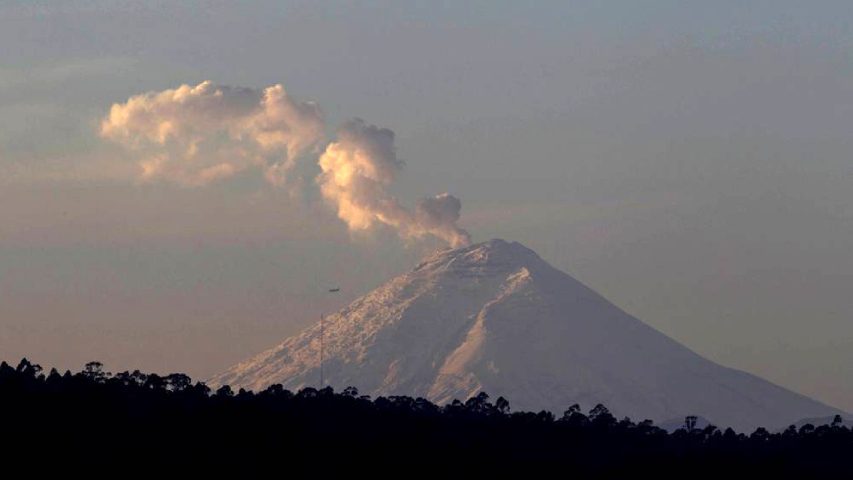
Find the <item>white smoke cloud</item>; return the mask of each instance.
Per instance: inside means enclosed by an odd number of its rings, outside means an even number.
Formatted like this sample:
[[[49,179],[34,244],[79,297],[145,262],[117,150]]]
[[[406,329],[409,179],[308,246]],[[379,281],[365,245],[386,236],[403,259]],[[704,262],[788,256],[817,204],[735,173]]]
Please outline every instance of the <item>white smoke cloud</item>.
[[[338,215],[352,231],[367,230],[378,224],[384,224],[394,227],[403,238],[419,238],[428,234],[446,240],[453,248],[470,243],[469,233],[457,226],[461,205],[460,200],[446,193],[422,200],[414,213],[402,206],[397,199],[388,193],[387,189],[402,168],[402,163],[397,159],[394,143],[394,134],[391,130],[370,125],[359,119],[346,122],[339,130],[336,141],[329,144],[318,161],[322,172],[317,178],[323,197],[337,208]]]
[[[261,90],[257,89],[221,86],[205,81],[195,86],[183,85],[177,88],[133,96],[124,103],[115,103],[101,125],[101,137],[115,141],[140,155],[139,165],[142,179],[162,179],[185,185],[202,185],[226,178],[249,168],[260,168],[268,180],[275,184],[283,184],[296,158],[322,139],[324,126],[318,105],[310,102],[298,102],[289,97],[281,85],[274,85]]]
[[[251,168],[260,169],[272,184],[284,185],[296,159],[323,140],[324,125],[319,107],[312,102],[298,102],[289,97],[281,85],[273,85],[262,90],[215,85],[206,81],[194,86],[182,85],[178,88],[132,96],[124,103],[115,103],[101,124],[101,137],[120,143],[139,157],[140,177],[145,180],[160,179],[188,186],[201,186],[224,179]],[[316,181],[324,198],[336,208],[338,217],[343,220],[351,231],[364,231],[382,223],[395,228],[403,239],[418,238],[430,235],[443,239],[454,247],[469,244],[469,234],[457,225],[462,204],[459,199],[446,193],[421,200],[413,213],[387,191],[404,165],[396,156],[393,131],[355,119],[346,123],[340,128],[336,139],[327,145],[318,161],[321,172]]]

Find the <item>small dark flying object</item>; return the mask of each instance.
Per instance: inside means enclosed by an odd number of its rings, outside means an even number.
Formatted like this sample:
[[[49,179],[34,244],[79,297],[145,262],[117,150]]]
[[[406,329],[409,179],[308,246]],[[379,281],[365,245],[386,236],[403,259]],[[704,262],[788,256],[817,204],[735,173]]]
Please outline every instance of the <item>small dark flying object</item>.
[[[334,293],[335,292],[339,292],[340,290],[340,288],[338,287],[334,288],[332,288],[327,291]]]

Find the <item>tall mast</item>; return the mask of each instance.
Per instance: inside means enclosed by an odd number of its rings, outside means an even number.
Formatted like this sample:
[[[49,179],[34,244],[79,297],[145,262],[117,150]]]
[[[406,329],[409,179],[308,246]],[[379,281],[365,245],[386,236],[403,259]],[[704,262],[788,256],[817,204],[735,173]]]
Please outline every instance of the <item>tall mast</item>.
[[[321,312],[320,319],[320,389],[322,389],[324,385],[324,372],[323,368],[324,356],[324,330],[323,315]]]

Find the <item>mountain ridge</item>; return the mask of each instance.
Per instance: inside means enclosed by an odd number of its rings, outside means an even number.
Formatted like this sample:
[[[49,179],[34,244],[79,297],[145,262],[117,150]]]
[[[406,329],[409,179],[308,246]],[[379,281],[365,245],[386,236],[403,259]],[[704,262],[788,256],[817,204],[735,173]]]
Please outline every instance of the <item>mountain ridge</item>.
[[[713,363],[616,307],[602,296],[545,262],[533,251],[516,242],[496,239],[460,248],[442,250],[428,256],[412,270],[397,277],[326,318],[324,339],[325,355],[324,368],[327,384],[339,389],[353,385],[366,394],[423,396],[438,403],[467,398],[481,391],[507,398],[516,409],[561,411],[576,402],[587,408],[601,402],[617,415],[658,421],[698,414],[721,426],[744,428],[779,426],[803,418],[844,413],[747,373]],[[257,390],[278,382],[291,389],[317,385],[319,374],[319,323],[211,379],[211,386],[227,384]]]

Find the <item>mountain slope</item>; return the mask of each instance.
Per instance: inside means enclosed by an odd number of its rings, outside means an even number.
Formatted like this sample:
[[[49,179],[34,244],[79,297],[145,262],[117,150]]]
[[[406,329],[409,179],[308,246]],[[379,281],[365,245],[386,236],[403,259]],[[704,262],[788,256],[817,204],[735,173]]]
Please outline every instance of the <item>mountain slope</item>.
[[[480,391],[509,399],[514,409],[550,410],[558,414],[575,402],[586,408],[602,402],[616,415],[663,420],[697,414],[719,425],[745,429],[781,426],[802,418],[836,414],[837,410],[741,371],[726,368],[705,359],[633,317],[571,277],[545,263],[536,253],[517,243],[493,240],[480,244],[435,253],[410,272],[396,278],[325,319],[325,383],[338,388],[355,385],[363,394],[423,396],[437,402],[466,398]],[[278,382],[291,390],[319,384],[319,323],[271,349],[214,377],[209,383],[257,390]]]

